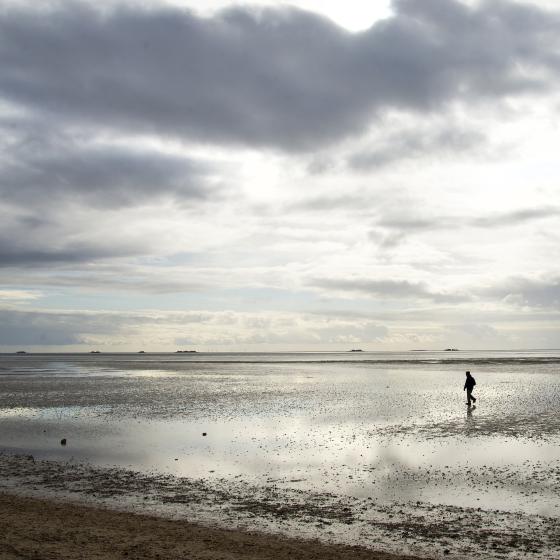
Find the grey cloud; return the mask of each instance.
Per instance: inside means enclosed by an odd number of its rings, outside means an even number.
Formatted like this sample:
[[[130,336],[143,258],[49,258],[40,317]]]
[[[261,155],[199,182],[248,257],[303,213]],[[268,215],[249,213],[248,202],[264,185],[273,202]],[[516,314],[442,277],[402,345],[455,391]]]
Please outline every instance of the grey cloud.
[[[499,340],[504,337],[492,326],[487,324],[473,323],[466,323],[464,324],[452,325],[444,327],[444,330],[451,335],[458,337],[464,338],[464,334],[475,340],[483,341],[487,342]]]
[[[559,67],[557,52],[560,24],[557,16],[531,6],[492,0],[470,8],[454,0],[394,1],[395,14],[359,34],[347,33],[322,17],[291,8],[258,9],[240,8],[225,10],[210,18],[198,17],[188,11],[170,7],[142,8],[123,5],[114,9],[96,9],[90,5],[63,2],[44,8],[3,8],[0,24],[0,91],[4,98],[55,122],[70,122],[110,130],[154,133],[201,141],[275,147],[290,151],[311,150],[364,130],[375,117],[388,110],[422,111],[441,110],[450,102],[470,103],[526,92],[544,92],[554,86]],[[379,161],[388,161],[392,155],[377,155]]]
[[[321,342],[334,343],[371,342],[385,338],[389,334],[389,330],[384,326],[368,322],[364,324],[339,324],[320,328],[315,331]]]
[[[400,309],[396,314],[394,310],[382,311],[376,309],[372,311],[349,309],[324,309],[307,312],[308,314],[326,318],[330,320],[347,320],[356,321],[367,320],[380,322],[393,326],[404,320],[416,323],[432,323],[436,321],[448,325],[457,320],[457,310],[450,306],[441,306],[434,304],[427,307],[423,301],[419,307],[409,306],[405,309]],[[494,306],[490,308],[485,305],[483,309],[475,305],[470,305],[461,309],[460,317],[464,324],[473,325],[479,324],[483,321],[499,324],[541,323],[545,321],[551,324],[560,324],[560,310],[542,309],[525,310],[521,315],[517,309],[511,308],[498,308]],[[488,291],[472,288],[482,302],[488,302]]]
[[[119,247],[105,247],[92,245],[72,245],[58,248],[40,247],[34,247],[29,243],[22,243],[16,240],[0,239],[0,267],[21,266],[46,266],[63,263],[68,264],[82,263],[103,258],[113,258],[121,256],[132,256],[134,249]]]
[[[285,205],[286,212],[299,211],[307,211],[320,212],[341,209],[355,211],[361,210],[372,202],[367,200],[367,196],[362,193],[346,193],[345,195],[337,196],[332,195],[328,196],[315,196],[291,203]]]
[[[361,171],[369,171],[373,169],[379,169],[396,162],[431,155],[439,157],[449,153],[463,152],[480,148],[485,142],[484,134],[471,130],[462,130],[454,128],[447,128],[443,130],[405,130],[385,136],[380,142],[352,155],[348,160],[348,166],[353,169]]]
[[[47,346],[54,345],[70,345],[82,343],[85,334],[110,334],[118,331],[121,322],[102,315],[97,315],[82,313],[55,313],[32,311],[0,310],[0,346],[27,345]]]
[[[518,225],[527,222],[552,217],[560,217],[560,208],[549,206],[544,207],[528,208],[510,212],[477,218],[470,220],[470,224],[477,227],[484,227],[486,228]]]
[[[391,249],[399,245],[412,235],[424,232],[428,232],[449,227],[459,227],[462,221],[439,216],[430,216],[398,213],[393,211],[377,219],[375,227],[368,234],[369,239],[383,249]]]
[[[89,232],[86,239],[80,234],[81,239],[76,239],[76,235],[71,233],[72,227],[56,223],[56,215],[43,218],[37,217],[32,214],[5,213],[0,210],[0,267],[26,267],[30,266],[47,267],[51,265],[86,263],[103,258],[115,258],[127,256],[138,256],[145,253],[148,248],[145,243],[129,239],[123,235],[118,238],[105,235],[103,240],[95,230]],[[48,213],[47,208],[41,208],[42,212]]]
[[[30,122],[24,121],[22,130],[4,135],[0,142],[0,266],[35,265],[86,262],[108,257],[139,256],[152,250],[152,240],[141,236],[139,230],[123,227],[119,233],[104,231],[102,224],[114,211],[170,199],[184,209],[199,212],[207,205],[224,199],[226,193],[224,176],[228,167],[218,162],[166,154],[156,150],[122,147],[90,142],[59,131],[51,138],[41,124],[35,132],[29,130]],[[8,130],[0,125],[0,135]],[[115,228],[115,219],[109,223]]]
[[[482,291],[482,294],[487,297],[497,298],[513,305],[545,310],[560,310],[560,277],[545,279],[513,278],[507,281]]]
[[[217,165],[184,157],[174,156],[155,151],[107,146],[93,146],[73,141],[67,137],[64,141],[51,141],[35,138],[29,144],[23,136],[15,146],[5,150],[0,161],[0,191],[5,201],[24,205],[42,206],[44,212],[51,205],[59,206],[61,199],[71,202],[77,201],[100,207],[134,205],[163,196],[172,196],[181,201],[200,201],[218,195],[215,176],[219,174]]]
[[[496,228],[520,226],[526,223],[560,216],[560,208],[552,206],[544,206],[540,207],[529,208],[500,213],[496,213],[481,217],[474,218],[463,216],[435,216],[417,215],[412,213],[407,215],[393,211],[379,217],[376,222],[374,227],[369,233],[369,238],[382,248],[389,249],[397,246],[412,235],[421,233],[448,229],[467,228]]]
[[[438,218],[415,217],[397,216],[393,216],[389,217],[383,218],[378,222],[380,226],[392,229],[411,231],[420,231],[432,229],[448,225],[450,225],[450,220]]]
[[[423,283],[419,282],[411,282],[404,280],[374,280],[357,278],[353,279],[325,278],[317,278],[310,281],[309,286],[324,290],[345,293],[360,293],[367,296],[392,298],[401,299],[424,299],[442,303],[457,303],[470,300],[469,296],[462,294],[451,294],[433,291]]]
[[[529,208],[500,213],[496,213],[481,217],[473,218],[462,216],[445,216],[405,215],[395,213],[380,218],[377,224],[382,227],[403,232],[415,232],[453,227],[479,227],[483,228],[516,226],[524,223],[547,218],[560,216],[560,208],[552,206],[544,206],[540,207]]]

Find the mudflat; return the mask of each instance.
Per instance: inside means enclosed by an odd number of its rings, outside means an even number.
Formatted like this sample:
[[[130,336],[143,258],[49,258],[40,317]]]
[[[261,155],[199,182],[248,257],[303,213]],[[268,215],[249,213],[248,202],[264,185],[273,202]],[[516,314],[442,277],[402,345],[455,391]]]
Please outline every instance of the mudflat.
[[[0,494],[0,559],[74,559],[78,558],[97,559],[162,559],[217,560],[256,559],[387,560],[419,560],[411,556],[401,556],[372,551],[364,548],[335,545],[265,534],[205,527],[183,521],[171,520],[125,512],[120,512],[51,500]]]
[[[427,353],[363,353],[360,358],[329,354],[190,355],[0,355],[0,493],[107,509],[233,531],[252,532],[298,539],[426,558],[465,560],[557,560],[560,556],[560,432],[558,379],[560,352],[502,353]],[[476,372],[477,406],[466,407],[463,386],[465,369]],[[141,529],[133,533],[132,543],[149,530]],[[159,552],[160,557],[173,557],[171,552]]]

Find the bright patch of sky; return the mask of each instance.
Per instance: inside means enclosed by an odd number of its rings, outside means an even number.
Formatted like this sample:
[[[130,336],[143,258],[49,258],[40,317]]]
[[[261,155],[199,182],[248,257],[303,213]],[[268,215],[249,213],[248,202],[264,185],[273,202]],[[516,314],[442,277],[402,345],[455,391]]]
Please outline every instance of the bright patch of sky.
[[[292,2],[280,0],[235,1],[235,6],[266,6],[270,7],[281,6],[296,6],[315,13],[324,15],[341,26],[351,31],[361,31],[370,27],[373,23],[390,15],[391,11],[391,0],[375,0],[367,3],[362,0],[350,0],[342,2],[338,0],[303,0]],[[176,5],[181,6],[189,6],[205,14],[210,14],[221,8],[231,6],[232,2],[225,0],[188,1],[175,0],[168,0]]]

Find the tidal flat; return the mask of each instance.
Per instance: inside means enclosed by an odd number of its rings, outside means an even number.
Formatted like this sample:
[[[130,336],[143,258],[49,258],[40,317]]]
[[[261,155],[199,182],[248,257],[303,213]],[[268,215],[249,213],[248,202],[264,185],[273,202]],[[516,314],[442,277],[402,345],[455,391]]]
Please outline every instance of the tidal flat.
[[[0,491],[90,503],[222,527],[247,529],[354,545],[429,558],[559,558],[560,552],[560,356],[558,352],[506,353],[433,352],[362,353],[358,356],[347,353],[312,354],[74,355],[0,355]],[[476,376],[476,407],[467,408],[462,385],[467,368]]]

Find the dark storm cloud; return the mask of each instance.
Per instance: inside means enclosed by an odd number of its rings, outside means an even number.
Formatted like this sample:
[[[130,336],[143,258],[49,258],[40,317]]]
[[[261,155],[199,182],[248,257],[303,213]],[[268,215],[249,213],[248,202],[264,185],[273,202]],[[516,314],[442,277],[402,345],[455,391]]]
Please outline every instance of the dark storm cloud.
[[[560,24],[557,16],[529,6],[505,1],[488,1],[473,9],[453,0],[396,0],[393,16],[356,35],[345,31],[321,17],[295,9],[228,9],[211,18],[201,18],[188,11],[170,7],[142,8],[127,6],[100,9],[73,2],[26,9],[3,7],[0,22],[0,91],[3,98],[45,118],[112,130],[155,133],[199,141],[278,147],[285,150],[312,149],[366,129],[375,116],[386,110],[440,111],[450,102],[470,103],[526,92],[544,92],[553,86],[559,70],[558,48]],[[389,153],[379,156],[381,163],[393,157]]]
[[[424,283],[416,282],[411,282],[404,280],[381,280],[359,279],[317,278],[311,280],[308,285],[311,287],[333,292],[348,293],[358,293],[372,297],[378,297],[396,299],[408,298],[413,299],[424,299],[444,303],[457,303],[470,300],[469,296],[461,294],[450,294],[442,292],[436,292],[429,289]]]

